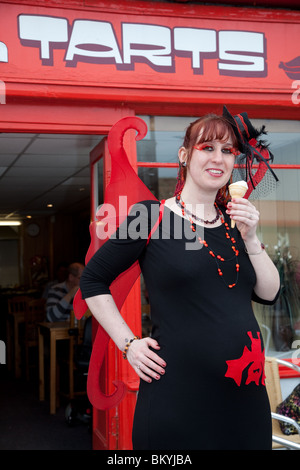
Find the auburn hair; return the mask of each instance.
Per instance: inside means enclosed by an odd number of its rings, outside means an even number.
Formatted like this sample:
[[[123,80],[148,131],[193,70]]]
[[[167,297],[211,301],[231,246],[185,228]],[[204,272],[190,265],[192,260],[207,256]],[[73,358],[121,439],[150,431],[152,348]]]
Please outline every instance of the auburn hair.
[[[182,146],[186,149],[187,155],[187,166],[188,166],[193,152],[194,146],[206,142],[210,142],[214,140],[218,140],[224,142],[231,140],[233,148],[238,148],[238,142],[231,125],[225,117],[214,114],[208,114],[190,123],[186,131]],[[176,187],[175,194],[176,194],[183,188],[186,178],[187,168],[180,165],[178,178],[178,182]],[[217,194],[216,201],[220,204],[226,204],[229,198],[227,187],[227,185],[220,189]]]
[[[191,123],[187,129],[184,139],[183,144],[188,153],[188,163],[195,145],[205,142],[210,142],[214,140],[218,140],[222,142],[225,142],[231,139],[234,149],[238,147],[238,142],[231,125],[225,117],[214,114],[208,114]]]

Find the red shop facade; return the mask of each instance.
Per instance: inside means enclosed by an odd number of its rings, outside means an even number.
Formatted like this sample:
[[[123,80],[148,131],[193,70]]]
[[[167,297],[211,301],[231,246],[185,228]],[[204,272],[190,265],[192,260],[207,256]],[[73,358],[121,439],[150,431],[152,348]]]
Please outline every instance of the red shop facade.
[[[248,6],[238,7],[222,2],[222,6],[185,2],[120,1],[116,3],[89,0],[41,1],[1,1],[0,8],[0,118],[1,133],[39,133],[99,135],[99,144],[90,153],[91,181],[91,220],[95,219],[96,208],[101,200],[98,189],[104,191],[109,179],[109,158],[105,138],[113,124],[123,117],[136,115],[144,117],[149,129],[163,142],[169,131],[173,133],[191,117],[196,117],[208,112],[221,112],[224,104],[234,113],[247,111],[251,119],[270,122],[275,147],[288,139],[294,142],[297,158],[276,160],[273,167],[282,175],[287,188],[290,173],[298,174],[300,167],[299,119],[300,115],[300,11],[295,9],[278,9],[275,1],[272,8]],[[103,373],[105,390],[110,394],[113,390],[112,380],[121,380],[127,385],[128,393],[119,406],[108,411],[94,411],[93,443],[94,449],[131,449],[131,428],[138,384],[137,377],[110,343]],[[259,202],[262,218],[262,232],[271,237],[272,244],[277,246],[277,235],[284,230],[289,243],[300,247],[300,214],[298,197],[289,197],[283,192],[264,204]],[[159,151],[155,160],[142,149],[138,149],[134,136],[129,132],[126,136],[126,150],[133,168],[138,172],[175,171],[176,159],[160,158]],[[136,334],[141,334],[141,288],[139,280],[134,286],[122,309],[122,314]],[[103,180],[99,182],[95,165],[103,161]],[[294,312],[293,329],[299,331],[299,312]],[[294,349],[290,349],[285,357],[292,357]],[[296,222],[289,214],[296,214]],[[161,179],[166,182],[168,175]]]

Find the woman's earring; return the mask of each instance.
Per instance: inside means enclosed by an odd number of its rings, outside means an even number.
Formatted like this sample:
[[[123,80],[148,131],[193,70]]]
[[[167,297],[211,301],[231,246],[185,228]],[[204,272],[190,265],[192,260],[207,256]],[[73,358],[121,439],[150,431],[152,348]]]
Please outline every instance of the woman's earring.
[[[186,167],[186,165],[187,165],[185,161],[181,163],[182,167]]]

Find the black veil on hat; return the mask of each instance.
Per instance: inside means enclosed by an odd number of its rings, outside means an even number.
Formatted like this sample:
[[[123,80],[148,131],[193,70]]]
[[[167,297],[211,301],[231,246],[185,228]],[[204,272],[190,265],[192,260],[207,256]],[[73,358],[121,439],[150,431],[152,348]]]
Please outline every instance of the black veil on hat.
[[[238,142],[238,149],[240,153],[237,157],[236,166],[233,173],[233,181],[243,180],[247,182],[248,186],[248,190],[245,197],[248,198],[254,189],[253,198],[258,199],[265,196],[275,189],[279,180],[270,165],[274,157],[265,141],[260,139],[261,135],[266,135],[265,126],[263,126],[259,129],[255,129],[251,123],[246,112],[232,116],[225,105],[223,108],[223,115],[231,125]]]

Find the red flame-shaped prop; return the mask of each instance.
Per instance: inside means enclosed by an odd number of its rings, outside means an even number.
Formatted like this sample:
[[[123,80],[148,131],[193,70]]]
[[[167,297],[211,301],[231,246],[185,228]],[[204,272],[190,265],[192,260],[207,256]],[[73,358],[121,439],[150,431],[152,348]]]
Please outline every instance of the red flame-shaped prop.
[[[147,126],[142,119],[135,117],[125,117],[117,122],[111,129],[108,136],[108,147],[111,157],[111,178],[105,192],[104,204],[98,212],[96,216],[97,220],[91,223],[90,228],[91,243],[86,256],[86,265],[97,250],[105,243],[110,236],[126,217],[131,206],[139,201],[148,199],[155,200],[153,195],[139,178],[129,162],[123,143],[125,132],[130,129],[137,130],[136,140],[140,140],[147,134]],[[102,392],[100,386],[100,372],[110,338],[103,328],[98,324],[90,360],[87,387],[87,393],[90,401],[95,408],[104,410],[114,407],[123,399],[126,393],[126,385],[120,381],[112,381],[116,388],[112,395],[107,395]],[[130,290],[140,273],[140,268],[137,261],[128,270],[121,274],[110,286],[110,291],[119,310],[120,310]],[[77,319],[81,319],[86,312],[88,307],[79,289],[74,300],[74,311]],[[109,213],[110,208],[114,206],[114,217],[109,221],[109,217],[105,217],[106,233],[104,238],[103,233],[101,222],[104,213]],[[120,196],[126,196],[123,200],[120,210]]]

